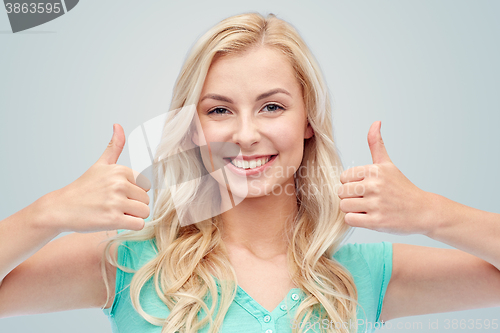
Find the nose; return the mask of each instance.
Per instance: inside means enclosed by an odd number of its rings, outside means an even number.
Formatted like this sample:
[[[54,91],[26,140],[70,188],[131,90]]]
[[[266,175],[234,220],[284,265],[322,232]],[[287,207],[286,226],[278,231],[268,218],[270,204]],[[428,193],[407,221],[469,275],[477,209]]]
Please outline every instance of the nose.
[[[233,136],[233,142],[238,145],[243,149],[249,149],[253,145],[260,141],[261,137],[259,130],[258,125],[252,115],[248,114],[241,114],[237,121],[237,125],[234,131]]]

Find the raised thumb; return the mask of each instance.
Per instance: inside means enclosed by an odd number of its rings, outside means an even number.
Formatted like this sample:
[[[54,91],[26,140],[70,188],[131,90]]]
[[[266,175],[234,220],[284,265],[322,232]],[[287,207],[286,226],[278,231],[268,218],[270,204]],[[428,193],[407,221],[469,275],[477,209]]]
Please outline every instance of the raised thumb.
[[[376,164],[387,162],[391,162],[380,133],[381,121],[375,121],[371,126],[369,130],[367,140],[368,138],[368,143],[372,158],[373,163]]]
[[[116,164],[125,144],[125,137],[123,129],[120,124],[113,124],[113,134],[112,138],[104,152],[99,159],[98,162],[102,163],[111,164]]]

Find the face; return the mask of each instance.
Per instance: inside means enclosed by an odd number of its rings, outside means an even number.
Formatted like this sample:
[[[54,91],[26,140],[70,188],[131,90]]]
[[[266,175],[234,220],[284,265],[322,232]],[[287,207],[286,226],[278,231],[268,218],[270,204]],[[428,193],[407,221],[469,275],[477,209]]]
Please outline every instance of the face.
[[[192,140],[198,146],[208,145],[211,157],[203,160],[207,169],[211,173],[215,160],[223,161],[227,182],[221,172],[212,174],[222,188],[228,188],[232,195],[241,198],[249,198],[267,195],[294,195],[295,191],[293,175],[300,165],[303,156],[304,140],[312,137],[313,131],[308,123],[300,84],[295,77],[293,68],[286,57],[274,49],[266,47],[257,47],[240,54],[219,57],[214,60],[208,72],[197,108],[199,122]]]

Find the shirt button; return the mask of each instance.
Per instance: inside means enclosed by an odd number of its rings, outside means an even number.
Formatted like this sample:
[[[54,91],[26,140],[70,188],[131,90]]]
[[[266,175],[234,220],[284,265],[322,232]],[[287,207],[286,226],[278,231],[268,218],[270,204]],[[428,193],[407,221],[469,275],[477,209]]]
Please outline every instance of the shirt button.
[[[269,329],[264,332],[266,333],[270,333],[274,332],[270,329]]]
[[[267,315],[264,317],[264,322],[268,323],[271,319],[271,316]]]
[[[281,310],[285,311],[287,308],[287,306],[285,305],[281,305],[280,308]]]
[[[296,301],[297,300],[299,299],[299,295],[295,293],[291,295],[292,299]]]

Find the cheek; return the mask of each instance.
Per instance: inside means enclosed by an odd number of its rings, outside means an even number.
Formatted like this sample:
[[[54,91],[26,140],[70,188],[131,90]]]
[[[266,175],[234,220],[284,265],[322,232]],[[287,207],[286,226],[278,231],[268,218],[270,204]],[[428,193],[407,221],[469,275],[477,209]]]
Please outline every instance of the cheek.
[[[276,148],[280,148],[285,151],[290,152],[294,151],[301,153],[303,148],[303,133],[297,129],[301,127],[297,124],[290,123],[286,124],[273,126],[268,133],[272,133],[273,140],[276,144]]]
[[[228,140],[228,135],[231,131],[233,124],[227,121],[208,121],[203,123],[203,130],[205,134],[207,141],[211,142],[215,142],[224,141],[220,139]]]
[[[206,145],[208,141],[209,142],[219,142],[223,141],[222,138],[223,137],[222,132],[220,127],[212,126],[205,124],[204,123],[203,127],[197,127],[198,136],[198,140],[200,145]]]
[[[211,173],[224,167],[227,162],[223,158],[223,157],[240,155],[240,147],[230,141],[231,136],[227,126],[221,126],[221,124],[215,122],[213,123],[208,123],[203,125],[202,139],[200,141],[200,151],[204,165],[207,171]]]

